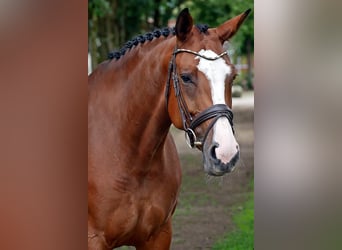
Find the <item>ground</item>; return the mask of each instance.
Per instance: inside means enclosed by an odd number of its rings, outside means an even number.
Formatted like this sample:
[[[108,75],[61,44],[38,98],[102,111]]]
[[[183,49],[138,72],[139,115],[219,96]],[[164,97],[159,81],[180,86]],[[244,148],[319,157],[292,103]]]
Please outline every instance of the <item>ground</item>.
[[[252,189],[251,185],[254,174],[254,133],[253,129],[254,119],[254,103],[253,92],[244,92],[241,98],[233,98],[234,125],[235,127],[236,137],[241,149],[241,157],[233,173],[222,177],[208,177],[204,174],[201,154],[198,150],[190,149],[184,141],[184,132],[171,127],[181,161],[183,178],[179,202],[175,213],[173,217],[173,237],[171,250],[185,250],[210,249],[217,240],[221,238],[228,232],[235,228],[231,219],[232,211],[232,207],[243,203],[247,198]],[[122,249],[135,249],[130,247],[123,247]]]

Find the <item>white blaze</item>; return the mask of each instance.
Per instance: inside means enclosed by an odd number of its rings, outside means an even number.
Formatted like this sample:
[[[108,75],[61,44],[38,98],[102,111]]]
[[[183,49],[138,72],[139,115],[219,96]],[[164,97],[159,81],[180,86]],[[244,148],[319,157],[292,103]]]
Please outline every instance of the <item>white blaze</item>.
[[[225,62],[221,57],[215,60],[208,60],[204,58],[198,56],[194,59],[199,59],[199,63],[197,67],[208,79],[210,86],[213,105],[218,104],[225,104],[225,79],[227,75],[231,74],[231,69]],[[216,155],[218,159],[225,163],[229,162],[233,156],[237,153],[238,149],[237,148],[238,145],[233,134],[232,129],[229,122],[227,118],[223,117],[218,119],[213,129],[213,142],[217,142],[220,146],[216,150]],[[215,57],[218,55],[216,53],[210,50],[202,50],[198,54],[208,57]]]

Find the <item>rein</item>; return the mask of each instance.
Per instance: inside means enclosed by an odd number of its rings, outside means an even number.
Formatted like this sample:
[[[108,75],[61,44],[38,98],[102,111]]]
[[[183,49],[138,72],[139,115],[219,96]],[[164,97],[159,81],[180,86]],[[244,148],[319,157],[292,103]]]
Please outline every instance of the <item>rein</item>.
[[[181,115],[183,128],[185,132],[186,141],[188,145],[192,148],[196,146],[202,146],[206,139],[211,129],[219,118],[223,117],[227,118],[231,126],[234,134],[233,123],[233,113],[231,109],[225,104],[216,104],[201,112],[194,117],[192,117],[189,111],[186,103],[183,97],[180,86],[176,66],[176,55],[179,53],[189,53],[203,58],[207,60],[216,60],[222,57],[228,53],[224,52],[214,57],[208,57],[200,54],[194,51],[186,49],[179,49],[175,48],[172,55],[169,65],[168,72],[168,76],[167,80],[165,93],[166,101],[166,107],[168,110],[168,103],[170,87],[171,77],[173,81],[173,85],[175,92],[175,96],[177,100],[178,108]],[[195,130],[198,126],[209,119],[213,119],[209,125],[202,140],[198,140],[196,135]]]

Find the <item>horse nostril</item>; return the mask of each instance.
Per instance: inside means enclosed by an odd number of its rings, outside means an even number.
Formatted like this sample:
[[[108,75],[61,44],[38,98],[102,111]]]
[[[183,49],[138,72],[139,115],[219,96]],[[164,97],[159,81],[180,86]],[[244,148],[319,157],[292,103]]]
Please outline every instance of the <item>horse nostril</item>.
[[[219,158],[218,160],[216,154],[215,149],[219,146],[218,143],[213,143],[209,148],[209,154],[214,163],[218,164],[220,162]]]

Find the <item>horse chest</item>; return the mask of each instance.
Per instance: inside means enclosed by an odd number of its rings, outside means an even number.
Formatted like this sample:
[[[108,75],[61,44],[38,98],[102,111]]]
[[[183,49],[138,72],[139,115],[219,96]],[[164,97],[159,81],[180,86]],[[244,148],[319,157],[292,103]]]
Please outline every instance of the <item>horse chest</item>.
[[[138,223],[136,227],[136,232],[138,232],[139,238],[138,240],[146,240],[156,232],[157,232],[162,225],[166,222],[169,216],[171,216],[171,215],[167,209],[159,204],[155,203],[145,204],[141,209]]]
[[[171,183],[171,187],[168,185],[163,186],[162,184],[168,183],[164,180],[160,180],[159,186],[155,186],[156,181],[147,179],[145,183],[136,187],[136,190],[122,195],[118,205],[109,217],[106,233],[105,233],[108,237],[109,242],[114,241],[121,242],[124,244],[131,244],[134,242],[142,242],[147,240],[161,228],[168,220],[171,216],[176,204],[179,189]]]
[[[153,227],[157,228],[161,225],[165,223],[168,218],[170,217],[177,200],[178,188],[172,188],[165,186],[150,187],[148,183],[145,188],[141,187],[140,193],[135,194],[134,201],[134,209],[137,211],[139,219],[138,220],[137,227],[146,232],[153,231],[154,229]]]

